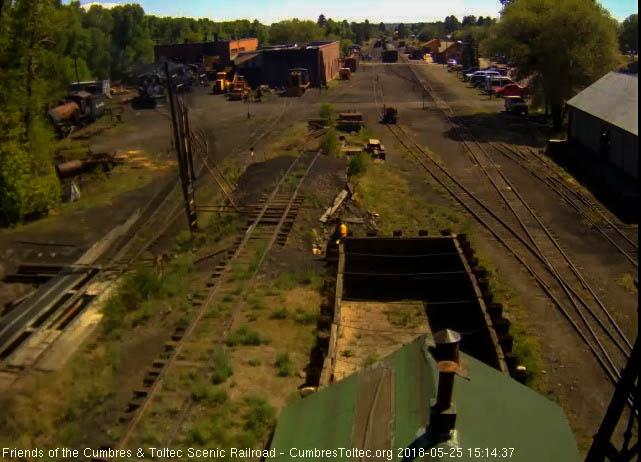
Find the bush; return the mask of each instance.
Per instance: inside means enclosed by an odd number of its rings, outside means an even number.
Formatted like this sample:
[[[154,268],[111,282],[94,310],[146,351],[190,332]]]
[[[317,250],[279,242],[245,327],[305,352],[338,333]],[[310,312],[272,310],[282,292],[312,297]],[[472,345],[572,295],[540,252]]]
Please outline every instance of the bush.
[[[286,377],[292,375],[292,364],[288,352],[278,353],[275,363],[275,367],[279,370],[278,371],[277,375],[281,377]]]
[[[198,402],[202,401],[212,406],[217,406],[223,404],[228,401],[228,394],[224,389],[220,389],[208,384],[204,383],[199,386],[194,392],[192,396],[194,401]]]
[[[287,309],[286,308],[282,308],[272,312],[270,315],[270,319],[277,319],[282,320],[287,318],[289,313]]]
[[[266,339],[261,336],[260,333],[251,329],[246,326],[241,326],[236,330],[230,333],[226,341],[226,344],[231,347],[239,345],[251,345],[255,346],[264,343],[268,343]]]
[[[362,153],[360,153],[350,157],[348,168],[348,176],[354,176],[362,174],[366,171],[369,163],[369,159],[367,155]]]
[[[294,319],[296,323],[307,325],[316,323],[318,318],[318,314],[313,312],[304,311],[300,310],[296,314]]]
[[[333,119],[334,109],[332,104],[325,102],[321,104],[319,112],[319,117],[325,120],[325,122],[330,126],[333,121]]]
[[[248,410],[242,415],[244,422],[243,428],[259,438],[274,424],[276,411],[275,408],[270,405],[262,398],[253,395],[245,398],[245,401],[248,406]]]
[[[320,144],[320,149],[324,154],[336,157],[338,157],[340,148],[338,137],[336,130],[331,127],[327,132],[322,138]]]
[[[233,370],[232,366],[231,361],[227,353],[224,349],[219,347],[214,353],[213,360],[213,369],[212,382],[215,384],[219,384],[224,382],[233,374]]]

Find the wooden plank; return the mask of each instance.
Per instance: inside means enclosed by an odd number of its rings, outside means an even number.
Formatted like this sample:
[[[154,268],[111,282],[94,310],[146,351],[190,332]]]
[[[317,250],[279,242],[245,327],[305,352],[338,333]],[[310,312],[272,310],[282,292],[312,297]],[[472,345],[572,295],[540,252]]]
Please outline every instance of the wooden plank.
[[[327,221],[335,212],[340,206],[343,202],[348,196],[348,191],[344,188],[337,196],[334,201],[332,207],[328,208],[319,221],[323,223],[327,222]]]

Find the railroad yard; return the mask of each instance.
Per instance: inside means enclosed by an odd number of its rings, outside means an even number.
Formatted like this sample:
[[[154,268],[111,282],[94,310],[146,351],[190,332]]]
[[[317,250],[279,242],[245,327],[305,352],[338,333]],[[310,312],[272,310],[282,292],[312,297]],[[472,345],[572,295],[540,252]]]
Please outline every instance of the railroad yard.
[[[585,455],[604,416],[638,333],[638,224],[614,214],[609,205],[546,154],[547,132],[537,120],[505,114],[503,99],[482,96],[442,65],[399,55],[397,62],[384,62],[372,39],[362,47],[369,56],[347,80],[332,79],[326,86],[308,88],[300,97],[284,97],[270,90],[259,101],[230,101],[205,85],[179,97],[188,111],[189,149],[193,159],[192,205],[198,225],[190,232],[176,154],[170,103],[136,110],[123,98],[122,123],[106,123],[103,131],[86,127],[74,134],[94,152],[117,152],[124,159],[106,175],[89,177],[78,201],[63,206],[56,215],[0,231],[0,263],[4,278],[0,290],[0,414],[2,446],[27,448],[72,447],[124,451],[125,459],[138,460],[134,448],[267,448],[281,410],[369,366],[420,336],[451,328],[462,334],[462,351],[556,402],[564,412],[581,455]],[[352,132],[334,128],[336,119],[355,112],[362,114],[363,128]],[[345,222],[350,232],[339,248],[332,244],[336,217]],[[375,140],[384,146],[384,156],[372,156],[362,146]],[[389,106],[399,111],[396,123],[379,123]],[[155,460],[173,460],[169,453],[145,454]],[[312,125],[321,115],[331,124]],[[109,459],[93,452],[86,458]]]

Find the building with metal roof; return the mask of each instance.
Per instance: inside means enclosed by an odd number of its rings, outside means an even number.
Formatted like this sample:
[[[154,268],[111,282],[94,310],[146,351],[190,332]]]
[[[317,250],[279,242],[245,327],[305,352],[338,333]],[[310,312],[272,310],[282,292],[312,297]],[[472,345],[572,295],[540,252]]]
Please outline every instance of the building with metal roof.
[[[271,445],[276,460],[414,460],[450,460],[471,461],[500,459],[539,462],[574,462],[580,460],[578,449],[566,418],[559,406],[495,369],[465,354],[456,352],[457,362],[440,358],[434,340],[447,343],[453,335],[423,335],[380,361],[283,409],[277,424]]]
[[[610,72],[569,100],[568,141],[583,149],[581,159],[585,167],[592,171],[606,187],[624,198],[638,198],[638,76],[616,72]]]
[[[339,63],[340,49],[338,40],[317,42],[289,44],[261,47],[256,53],[252,53],[246,58],[247,54],[240,54],[234,60],[234,64],[238,71],[246,77],[252,86],[260,84],[265,84],[275,88],[284,87],[288,77],[288,70],[298,68],[304,68],[308,70],[311,85],[315,87],[325,85],[338,74],[340,67]]]

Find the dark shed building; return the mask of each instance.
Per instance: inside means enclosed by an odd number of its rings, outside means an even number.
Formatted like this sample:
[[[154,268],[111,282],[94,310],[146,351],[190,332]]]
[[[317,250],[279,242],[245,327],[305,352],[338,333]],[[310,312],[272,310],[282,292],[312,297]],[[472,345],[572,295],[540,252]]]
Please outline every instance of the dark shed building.
[[[611,72],[566,102],[569,107],[568,141],[581,147],[582,157],[589,169],[597,173],[604,185],[625,199],[637,199],[638,191],[638,76],[634,75]]]
[[[256,50],[259,41],[255,38],[246,38],[237,40],[218,40],[177,44],[159,45],[154,46],[155,62],[166,60],[170,60],[186,64],[201,63],[203,58],[207,56],[219,56],[223,66],[228,66],[235,55],[239,53]]]
[[[286,45],[263,48],[260,54],[247,61],[237,60],[236,65],[242,74],[243,68],[262,69],[261,83],[274,87],[284,87],[289,69],[300,68],[308,69],[311,85],[315,86],[324,85],[338,74],[340,66],[339,61],[340,50],[338,41],[328,41],[324,42],[312,42],[305,44]]]

